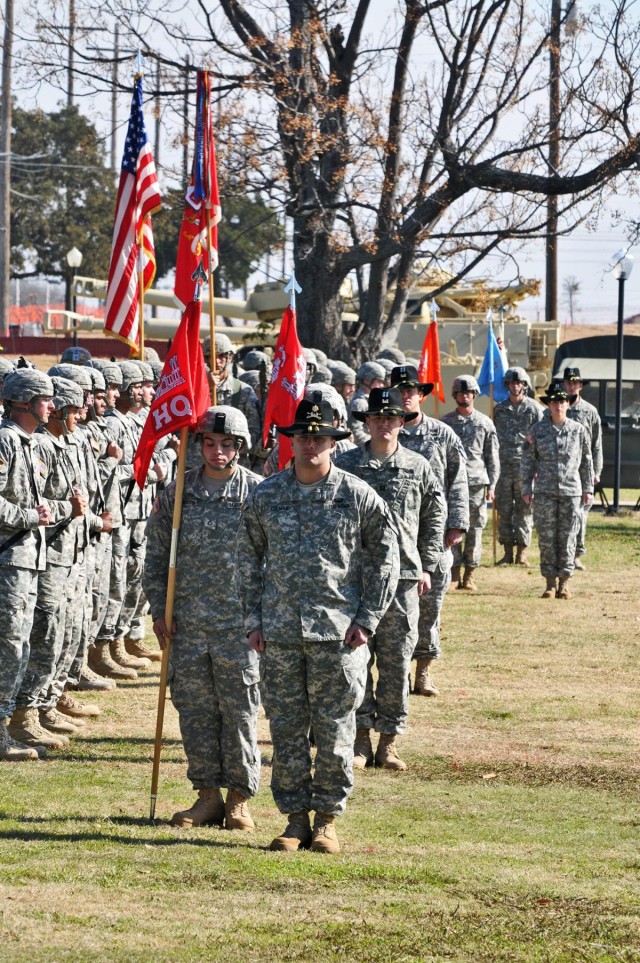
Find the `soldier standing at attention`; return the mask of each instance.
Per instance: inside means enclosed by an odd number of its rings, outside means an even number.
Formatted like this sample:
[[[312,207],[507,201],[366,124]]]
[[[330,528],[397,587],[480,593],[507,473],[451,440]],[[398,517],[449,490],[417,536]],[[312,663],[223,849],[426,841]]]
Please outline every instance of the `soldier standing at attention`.
[[[171,825],[186,827],[225,823],[227,829],[250,831],[255,828],[247,802],[258,790],[260,770],[256,725],[260,699],[258,655],[248,647],[243,628],[240,600],[235,589],[236,541],[241,511],[250,492],[262,481],[259,476],[237,464],[241,449],[249,449],[251,442],[245,415],[230,406],[214,406],[205,411],[197,430],[203,465],[187,472],[177,557],[175,621],[169,629],[164,620],[175,489],[173,482],[155,502],[147,527],[148,545],[142,583],[151,607],[154,631],[162,648],[171,637],[169,680],[172,700],[178,715],[190,780],[199,797],[189,809],[173,814]],[[226,801],[222,798],[221,788],[227,788]]]
[[[469,495],[466,471],[466,455],[459,439],[452,429],[441,421],[427,416],[420,409],[421,402],[434,389],[432,384],[420,382],[415,365],[399,365],[392,373],[392,385],[400,390],[405,412],[414,412],[418,415],[401,429],[399,440],[403,446],[424,456],[429,463],[444,494],[447,504],[447,518],[444,537],[437,565],[431,577],[431,588],[420,597],[419,639],[413,657],[417,660],[414,692],[426,697],[438,696],[438,690],[430,676],[430,666],[440,655],[440,628],[442,604],[451,581],[452,547],[460,542],[469,524]]]
[[[546,588],[541,597],[567,599],[571,598],[567,584],[574,571],[576,543],[581,522],[581,505],[589,503],[593,495],[593,466],[588,435],[583,426],[567,417],[571,398],[561,386],[552,386],[542,401],[549,405],[550,417],[545,417],[531,428],[524,448],[521,466],[523,498],[527,504],[533,503],[534,524],[538,534],[541,573],[546,579]]]
[[[472,592],[477,591],[473,575],[475,569],[480,565],[482,546],[482,534],[487,522],[486,502],[493,502],[497,482],[500,472],[499,444],[494,424],[488,417],[475,410],[474,401],[480,390],[476,379],[471,376],[462,376],[453,379],[452,392],[457,408],[442,418],[443,423],[448,424],[460,439],[467,457],[466,466],[469,494],[469,526],[463,543],[456,544],[453,548],[452,580],[457,582],[457,587]],[[460,582],[461,568],[464,563],[464,576]]]
[[[368,414],[354,413],[357,418],[364,417],[371,437],[365,446],[342,454],[336,460],[337,465],[367,482],[387,504],[393,515],[399,537],[400,577],[396,594],[368,644],[370,651],[365,698],[356,713],[357,734],[354,749],[354,768],[365,768],[374,762],[370,733],[373,728],[380,734],[375,760],[377,766],[395,770],[406,770],[406,764],[397,753],[396,736],[405,733],[409,707],[409,676],[413,654],[418,638],[419,596],[430,589],[431,575],[438,562],[444,535],[446,508],[443,494],[425,458],[400,446],[397,438],[404,423],[415,419],[417,414],[404,412],[400,391],[376,388],[370,392]],[[375,658],[378,676],[375,688],[371,668]]]
[[[210,373],[210,379],[216,384],[216,399],[217,405],[231,406],[242,412],[246,419],[251,439],[251,448],[242,452],[241,465],[249,467],[251,450],[261,447],[261,434],[262,430],[260,408],[257,396],[251,386],[242,382],[233,375],[234,347],[228,336],[220,331],[215,333],[215,347],[216,369]],[[210,339],[206,338],[203,343],[204,360],[208,366],[210,359]]]
[[[511,367],[504,373],[504,384],[509,392],[509,397],[495,406],[493,417],[500,448],[500,474],[495,490],[495,504],[499,514],[499,542],[504,546],[504,557],[498,561],[498,565],[516,564],[528,567],[526,550],[530,544],[533,526],[532,508],[522,500],[520,465],[524,443],[531,428],[542,418],[543,410],[538,402],[526,395],[530,382],[527,372],[522,367]],[[514,560],[514,547],[517,551]]]
[[[393,522],[385,502],[364,482],[331,463],[331,453],[336,441],[349,433],[334,427],[332,406],[320,396],[299,402],[293,424],[278,431],[293,440],[294,466],[268,477],[252,493],[244,509],[238,544],[238,574],[245,614],[245,630],[251,647],[262,654],[263,695],[270,724],[273,747],[272,791],[278,809],[289,817],[286,829],[271,843],[271,849],[292,851],[310,846],[316,852],[336,853],[340,848],[333,820],[344,812],[353,783],[353,750],[356,728],[355,714],[364,694],[369,637],[374,633],[395,592],[399,574],[398,545]],[[309,734],[312,727],[317,748],[313,770]],[[313,832],[308,817],[315,810]]]
[[[355,418],[353,413],[357,411],[366,413],[368,406],[368,398],[370,391],[374,388],[380,388],[384,386],[386,375],[385,369],[375,361],[367,361],[360,365],[356,373],[357,389],[348,403],[348,425],[352,433],[354,442],[359,446],[369,440],[369,433],[363,423]]]
[[[563,374],[565,391],[574,397],[574,401],[570,405],[568,412],[568,417],[582,424],[589,436],[594,475],[594,486],[599,484],[603,466],[602,429],[600,416],[596,408],[581,397],[581,391],[589,383],[582,379],[579,367],[566,367]],[[585,544],[588,515],[593,503],[592,498],[588,503],[584,503],[581,508],[581,526],[578,535],[574,563],[576,570],[584,570],[585,567],[580,558],[586,554]]]

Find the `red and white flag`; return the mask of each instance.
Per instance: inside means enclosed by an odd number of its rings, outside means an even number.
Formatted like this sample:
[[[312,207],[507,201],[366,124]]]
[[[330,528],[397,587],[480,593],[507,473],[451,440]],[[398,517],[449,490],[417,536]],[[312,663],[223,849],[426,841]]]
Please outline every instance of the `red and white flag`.
[[[263,444],[266,448],[269,431],[272,424],[278,427],[284,427],[293,423],[297,407],[304,395],[306,371],[306,361],[297,333],[296,312],[290,305],[285,311],[274,354],[274,359],[264,418]],[[291,440],[283,435],[279,435],[279,469],[283,468],[293,455]]]
[[[140,488],[144,487],[155,446],[159,439],[182,428],[195,426],[210,404],[210,397],[205,365],[199,338],[201,313],[201,301],[191,301],[184,313],[163,368],[158,386],[134,456],[134,476]]]
[[[116,207],[106,303],[104,333],[128,343],[135,352],[139,346],[139,305],[140,271],[143,276],[143,290],[148,290],[154,280],[156,264],[150,215],[161,208],[161,196],[152,151],[147,139],[143,112],[142,75],[135,77],[128,131],[123,155]]]
[[[192,276],[201,260],[205,272],[215,271],[218,265],[218,224],[221,218],[221,209],[218,191],[215,146],[211,119],[210,80],[208,72],[198,71],[196,127],[194,157],[191,175],[186,195],[178,243],[174,295],[183,308],[190,301],[193,294]],[[208,241],[208,219],[211,225],[211,252]]]
[[[441,402],[445,400],[441,371],[441,365],[437,321],[433,320],[428,326],[423,345],[418,371],[419,380],[423,383],[432,383],[434,387],[433,393]]]

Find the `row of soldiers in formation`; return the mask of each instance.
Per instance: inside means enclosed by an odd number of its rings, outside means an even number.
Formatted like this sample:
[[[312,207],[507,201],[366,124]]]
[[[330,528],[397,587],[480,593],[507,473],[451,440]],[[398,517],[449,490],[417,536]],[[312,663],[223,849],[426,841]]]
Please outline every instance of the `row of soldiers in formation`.
[[[159,370],[139,362],[111,363],[89,360],[83,365],[62,363],[45,375],[30,368],[8,372],[2,391],[7,409],[0,433],[1,571],[11,602],[2,614],[8,658],[2,660],[0,711],[3,758],[33,758],[63,743],[98,708],[77,703],[69,688],[95,689],[114,684],[110,679],[132,677],[158,655],[144,645],[145,588],[150,601],[164,590],[149,564],[144,565],[147,519],[157,489],[171,473],[178,452],[175,440],[159,445],[143,492],[133,484],[131,464]],[[543,410],[526,395],[527,374],[516,368],[506,373],[510,398],[495,410],[503,472],[500,471],[495,427],[472,407],[478,387],[471,378],[453,383],[456,411],[440,422],[423,415],[419,404],[432,387],[421,383],[413,366],[399,363],[389,372],[403,450],[412,448],[429,463],[435,487],[429,499],[432,515],[440,499],[445,504],[441,533],[431,525],[422,536],[422,575],[401,576],[401,580],[421,587],[420,608],[407,617],[410,606],[396,594],[390,612],[398,604],[406,629],[403,659],[385,657],[384,635],[377,634],[378,694],[384,704],[387,673],[381,665],[393,663],[391,689],[399,685],[412,656],[418,660],[414,690],[423,695],[437,694],[428,667],[439,654],[440,610],[451,576],[451,548],[455,553],[453,570],[465,568],[460,584],[473,589],[472,571],[478,565],[486,498],[476,498],[478,491],[493,493],[504,479],[505,510],[501,511],[501,540],[505,546],[505,561],[527,563],[523,552],[531,536],[530,495],[534,473],[551,492],[552,469],[540,470],[545,454],[545,432],[534,432]],[[389,459],[366,458],[350,438],[376,421],[370,406],[390,405],[384,382],[370,361],[357,372],[358,392],[348,373],[344,384],[310,383],[307,393],[330,408],[336,436],[331,455],[341,446],[346,469],[371,481],[364,464],[378,472]],[[369,730],[376,727],[381,734],[376,760],[380,765],[403,769],[394,740],[406,723],[405,695],[394,709],[394,721],[379,723],[370,675],[365,699],[360,709],[355,765],[371,762]],[[577,470],[580,501],[593,485],[590,448],[579,430],[564,445],[554,468],[565,473],[552,496],[560,499],[561,514],[576,494],[566,483]],[[259,409],[258,398],[231,374],[232,352],[222,336],[216,345],[218,397],[226,410]],[[255,776],[228,795],[227,825],[250,823],[245,803],[254,790]],[[554,565],[553,579],[570,577],[575,557],[579,522],[562,558],[552,543],[542,567]],[[234,435],[240,460],[260,461],[259,430],[253,432],[245,415],[241,436]],[[390,498],[399,531],[413,515],[387,478],[379,494]],[[193,785],[200,790],[218,789],[193,778],[185,709],[181,710],[177,701]],[[207,526],[197,525],[189,532],[187,503],[181,539],[196,546]],[[256,666],[245,664],[242,676],[249,688],[257,681]],[[552,441],[567,432],[552,419],[545,419]],[[573,409],[579,400],[575,372],[569,373]],[[195,743],[203,743],[198,725],[201,704],[195,699]],[[415,488],[406,478],[421,475],[414,469],[391,477],[403,477],[407,493]],[[580,459],[566,456],[577,439],[584,450]],[[190,824],[193,813],[189,809],[173,818],[179,824]],[[548,397],[551,409],[569,405],[566,398]],[[348,411],[334,400],[341,388],[348,397]],[[230,552],[235,553],[233,524],[226,532]],[[248,487],[234,497],[235,506],[244,504]],[[211,570],[203,566],[201,588],[209,583]],[[391,622],[389,638],[398,639],[398,625]],[[69,360],[86,361],[80,348]],[[537,487],[536,507],[543,503],[542,488]],[[316,374],[309,357],[309,381]],[[207,591],[198,596],[207,609]],[[209,526],[221,536],[225,526]],[[345,421],[358,426],[353,435]]]

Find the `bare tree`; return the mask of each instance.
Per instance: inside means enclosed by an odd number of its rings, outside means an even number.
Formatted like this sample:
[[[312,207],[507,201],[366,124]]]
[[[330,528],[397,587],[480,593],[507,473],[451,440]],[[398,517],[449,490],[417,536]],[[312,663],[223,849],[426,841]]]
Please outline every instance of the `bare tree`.
[[[640,28],[632,0],[620,0],[582,16],[581,29],[563,36],[559,132],[561,160],[556,172],[548,170],[549,125],[547,95],[550,20],[548,3],[531,0],[393,0],[383,29],[373,15],[380,7],[371,0],[199,0],[184,24],[179,0],[102,0],[101,16],[136,32],[147,58],[157,56],[176,77],[175,90],[159,91],[181,108],[185,52],[210,65],[218,84],[221,163],[227,166],[227,181],[272,198],[292,221],[296,272],[303,289],[298,302],[302,341],[325,348],[333,357],[369,357],[383,340],[393,340],[405,315],[408,294],[418,268],[447,266],[455,284],[493,251],[511,259],[518,241],[545,236],[548,196],[558,196],[559,233],[567,233],[586,216],[593,216],[620,173],[637,166],[640,143],[633,109],[637,98]],[[342,329],[343,284],[353,278],[359,297],[358,338]],[[100,74],[100,58],[89,58],[77,39],[76,70],[94,78]],[[58,43],[61,55],[67,38],[51,19],[40,19],[40,36]],[[47,47],[39,59],[40,69],[50,77],[64,65]],[[108,57],[103,60],[105,85],[109,75]]]
[[[571,324],[575,324],[575,313],[579,310],[578,301],[578,297],[580,290],[580,283],[575,276],[570,276],[565,278],[562,285],[563,301],[568,310]]]

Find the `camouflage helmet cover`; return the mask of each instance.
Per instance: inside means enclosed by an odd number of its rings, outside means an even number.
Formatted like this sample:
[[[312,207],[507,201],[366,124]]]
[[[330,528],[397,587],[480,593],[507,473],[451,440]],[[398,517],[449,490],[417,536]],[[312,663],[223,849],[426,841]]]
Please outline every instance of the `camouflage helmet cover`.
[[[141,368],[135,363],[131,361],[118,362],[118,366],[122,374],[122,383],[121,387],[124,391],[128,391],[131,386],[135,384],[140,384],[145,380]]]
[[[454,378],[452,386],[452,395],[454,396],[460,392],[472,392],[475,394],[480,394],[480,388],[476,378],[468,374]]]
[[[4,358],[0,357],[0,385],[5,376],[15,370],[14,366],[11,362]]]
[[[360,365],[356,373],[357,381],[362,382],[376,380],[386,381],[386,371],[380,364],[374,361],[367,361]]]
[[[242,365],[245,371],[259,370],[261,364],[265,363],[268,367],[271,361],[266,353],[257,349],[252,349],[245,354],[242,359]]]
[[[242,441],[246,450],[251,450],[251,440],[247,420],[244,414],[237,409],[227,405],[216,405],[208,408],[200,419],[195,429],[197,434],[218,434],[229,435]]]
[[[503,383],[506,387],[510,383],[517,381],[523,382],[531,388],[531,382],[528,373],[524,368],[516,366],[508,368],[503,377]]]
[[[52,376],[52,382],[54,386],[54,409],[57,411],[67,407],[84,408],[84,393],[80,385],[69,379],[59,376]]]
[[[393,362],[395,366],[406,364],[406,356],[399,348],[389,347],[380,351],[376,360],[378,361],[381,359],[389,360]]]
[[[102,392],[106,391],[106,382],[103,373],[97,368],[86,366],[92,381],[92,388],[94,392]]]
[[[27,403],[41,396],[54,397],[54,386],[49,376],[33,368],[21,368],[6,375],[2,384],[2,399],[6,401],[22,402]]]
[[[153,369],[149,363],[138,359],[134,359],[131,363],[136,365],[142,373],[144,381],[153,382],[154,380],[154,374]]]
[[[61,377],[72,381],[78,385],[84,390],[91,392],[93,389],[93,383],[90,370],[86,367],[68,363],[61,363],[50,368],[47,373],[51,377]]]
[[[78,365],[85,365],[92,357],[90,351],[84,347],[76,346],[72,346],[67,348],[63,351],[60,359],[61,363],[66,363]]]

